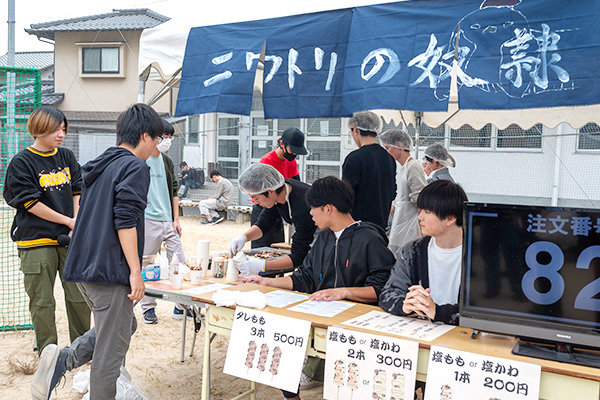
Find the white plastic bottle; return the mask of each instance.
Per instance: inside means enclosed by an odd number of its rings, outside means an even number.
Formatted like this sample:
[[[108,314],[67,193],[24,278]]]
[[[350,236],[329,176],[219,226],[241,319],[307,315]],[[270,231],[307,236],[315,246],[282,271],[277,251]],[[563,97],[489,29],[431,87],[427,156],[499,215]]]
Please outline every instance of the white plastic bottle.
[[[176,254],[174,254],[171,260],[169,274],[170,272],[170,277],[172,278],[176,270],[178,274],[179,272],[179,262],[178,255]]]
[[[158,257],[158,263],[160,267],[160,279],[169,279],[170,274],[169,271],[169,264],[166,252],[162,251],[161,251]]]

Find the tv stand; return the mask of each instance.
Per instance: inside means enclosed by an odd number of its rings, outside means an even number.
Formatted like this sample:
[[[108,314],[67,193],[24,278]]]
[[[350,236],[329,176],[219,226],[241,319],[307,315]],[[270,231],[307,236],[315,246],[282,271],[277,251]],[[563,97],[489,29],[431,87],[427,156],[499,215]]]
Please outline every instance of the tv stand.
[[[529,357],[540,358],[553,361],[564,362],[586,366],[600,368],[600,353],[591,351],[574,350],[572,345],[560,343],[550,344],[540,344],[518,340],[512,350],[513,354]]]

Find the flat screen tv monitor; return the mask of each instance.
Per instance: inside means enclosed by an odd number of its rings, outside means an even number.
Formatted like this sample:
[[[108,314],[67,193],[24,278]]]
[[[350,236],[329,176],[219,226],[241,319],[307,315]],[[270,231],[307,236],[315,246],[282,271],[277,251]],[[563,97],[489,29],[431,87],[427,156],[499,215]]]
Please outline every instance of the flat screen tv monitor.
[[[464,208],[463,264],[460,306],[460,325],[478,330],[512,335],[521,338],[512,352],[518,354],[600,367],[600,285],[600,210],[477,203],[467,202]]]

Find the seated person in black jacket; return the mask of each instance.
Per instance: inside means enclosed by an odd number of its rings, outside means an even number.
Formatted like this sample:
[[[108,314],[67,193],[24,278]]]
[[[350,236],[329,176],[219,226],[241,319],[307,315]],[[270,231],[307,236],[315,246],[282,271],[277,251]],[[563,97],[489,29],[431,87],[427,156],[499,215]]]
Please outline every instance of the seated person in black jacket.
[[[262,285],[310,293],[309,299],[331,301],[344,299],[367,303],[376,303],[382,288],[388,278],[394,259],[393,253],[387,248],[388,240],[382,227],[369,222],[355,221],[350,214],[353,201],[353,192],[348,184],[332,176],[316,180],[308,190],[306,200],[311,210],[312,218],[321,231],[301,266],[290,276],[278,278],[267,278],[256,276],[245,277],[244,282],[252,282]],[[312,378],[319,374],[317,363],[309,357],[303,372]],[[285,398],[298,399],[297,393],[284,392]],[[312,381],[302,377],[301,389],[303,381]]]
[[[431,183],[422,190],[416,203],[419,210],[418,219],[423,237],[409,243],[399,250],[391,275],[379,297],[379,305],[385,310],[395,315],[404,315],[415,314],[449,324],[458,324],[458,300],[461,275],[462,243],[463,235],[462,226],[463,204],[468,198],[460,185],[444,180]]]

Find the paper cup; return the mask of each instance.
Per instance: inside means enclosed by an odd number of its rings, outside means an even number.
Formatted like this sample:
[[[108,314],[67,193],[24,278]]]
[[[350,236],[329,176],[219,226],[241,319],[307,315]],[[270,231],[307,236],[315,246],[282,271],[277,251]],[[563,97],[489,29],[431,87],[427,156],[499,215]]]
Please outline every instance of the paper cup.
[[[229,259],[227,263],[227,270],[226,274],[225,279],[229,281],[237,281],[239,277],[239,271],[235,265],[235,263],[233,259]]]
[[[199,270],[193,270],[190,272],[191,276],[191,283],[196,285],[201,283],[203,274],[203,271]]]
[[[174,289],[182,289],[183,285],[183,274],[173,274],[171,280],[173,290]]]

